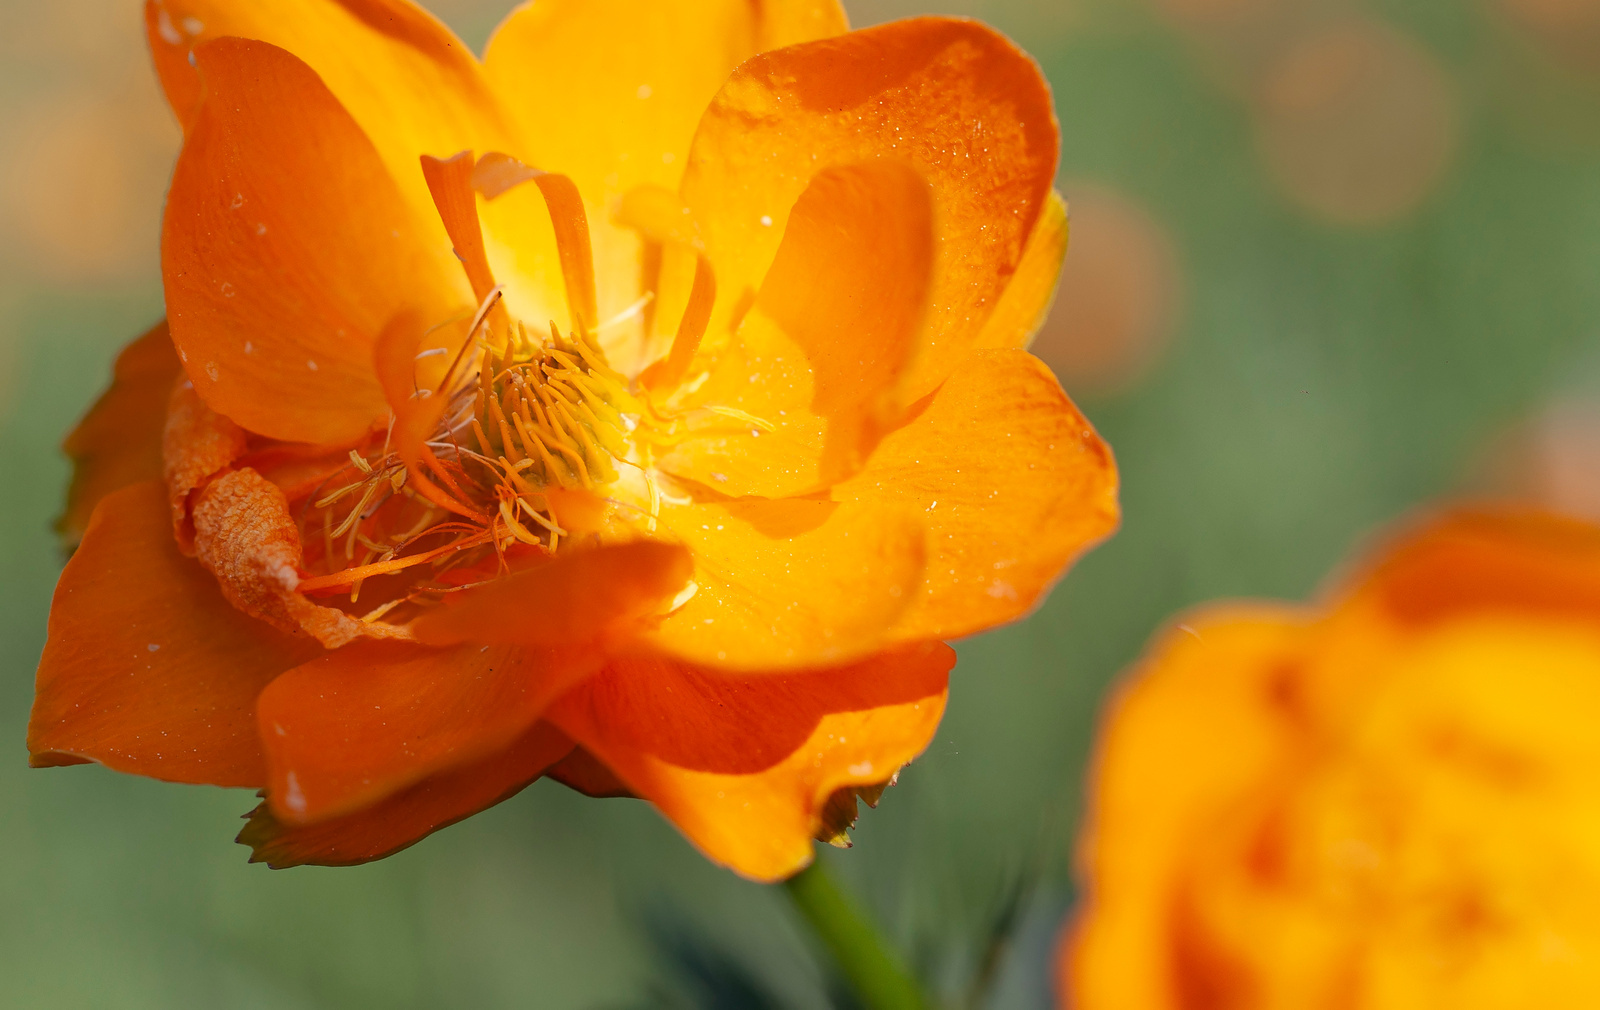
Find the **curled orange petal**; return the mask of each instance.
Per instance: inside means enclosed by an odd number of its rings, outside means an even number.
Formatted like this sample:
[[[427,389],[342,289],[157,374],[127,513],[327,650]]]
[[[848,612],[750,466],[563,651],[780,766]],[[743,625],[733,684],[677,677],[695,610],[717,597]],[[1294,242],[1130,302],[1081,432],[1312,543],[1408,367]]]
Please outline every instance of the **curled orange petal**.
[[[282,490],[248,467],[234,470],[211,481],[195,499],[192,514],[195,553],[200,562],[216,576],[225,597],[240,610],[286,632],[305,631],[329,649],[336,649],[359,638],[409,638],[407,631],[384,623],[360,621],[332,608],[316,605],[299,592],[302,553],[299,534]]]
[[[472,151],[467,150],[445,159],[424,155],[420,158],[422,170],[439,215],[452,242],[455,254],[462,263],[476,299],[481,304],[495,287],[495,280],[487,259],[472,183],[475,161]]]
[[[644,240],[656,247],[672,244],[691,254],[695,264],[689,293],[667,355],[646,367],[638,378],[641,385],[662,396],[670,395],[685,378],[706,331],[715,302],[716,286],[714,271],[704,252],[690,209],[671,191],[648,185],[629,190],[620,201],[616,217],[619,224],[637,231]]]
[[[433,382],[420,382],[416,354],[428,328],[419,313],[403,311],[390,320],[375,343],[373,367],[390,408],[391,418],[388,441],[407,470],[407,482],[418,494],[444,509],[476,521],[486,520],[486,513],[463,500],[451,477],[444,469],[428,444],[449,405],[447,386],[470,347],[446,339],[443,347],[453,362],[443,377],[428,373]],[[491,292],[475,322],[482,322],[482,312],[492,307],[494,296]]]
[[[174,386],[168,398],[162,440],[163,473],[168,490],[169,506],[175,537],[185,553],[194,553],[194,531],[191,518],[192,494],[244,455],[248,446],[247,435],[238,425],[210,408],[197,394],[191,382],[183,381]]]
[[[503,750],[482,759],[433,775],[371,806],[343,816],[304,825],[279,820],[266,801],[253,810],[236,841],[252,847],[251,862],[264,862],[275,869],[302,865],[349,866],[380,859],[414,844],[433,832],[512,797],[574,749],[571,741],[549,724],[539,723]]]
[[[780,880],[808,864],[827,800],[841,787],[885,783],[929,744],[942,716],[953,652],[941,643],[922,643],[839,668],[736,680],[688,665],[653,660],[617,661],[566,696],[551,711],[549,719],[606,764],[634,793],[650,801],[711,859],[755,880]]]
[[[551,701],[598,667],[601,657],[585,649],[537,649],[469,644],[439,650],[395,642],[365,642],[325,655],[283,674],[262,693],[257,708],[258,727],[268,756],[268,796],[274,816],[289,824],[308,824],[355,813],[436,775],[493,757],[510,746],[539,720]]]
[[[571,179],[564,175],[535,169],[499,152],[490,152],[478,161],[472,183],[486,199],[493,200],[521,183],[532,181],[541,193],[551,220],[574,325],[593,331],[597,324],[595,268],[587,216],[582,199]]]
[[[663,395],[670,394],[685,378],[706,331],[715,302],[716,288],[714,273],[709,261],[702,253],[695,256],[695,268],[689,297],[667,356],[652,364],[640,374],[640,383],[646,388]]]

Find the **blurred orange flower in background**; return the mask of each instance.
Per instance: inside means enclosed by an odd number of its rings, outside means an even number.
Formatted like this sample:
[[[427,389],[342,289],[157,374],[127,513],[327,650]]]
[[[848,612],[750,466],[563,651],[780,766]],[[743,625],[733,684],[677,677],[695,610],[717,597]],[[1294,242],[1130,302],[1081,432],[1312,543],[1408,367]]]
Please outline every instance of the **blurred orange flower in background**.
[[[1536,512],[1465,508],[1441,515],[1393,540],[1322,607],[1224,603],[1195,612],[1164,634],[1107,710],[1094,776],[1091,817],[1079,850],[1086,902],[1061,951],[1063,1000],[1079,1009],[1587,1006],[1600,1000],[1600,819],[1600,527]]]
[[[756,4],[541,1],[513,11],[479,61],[435,19],[401,0],[165,0],[146,9],[156,68],[186,136],[169,195],[161,245],[168,320],[123,351],[112,386],[67,442],[79,465],[62,530],[78,543],[54,600],[28,741],[35,765],[95,762],[163,779],[264,789],[242,839],[272,865],[357,863],[391,853],[548,775],[591,794],[646,797],[712,859],[757,879],[782,878],[809,862],[812,836],[842,840],[859,794],[871,800],[933,737],[954,655],[942,642],[1024,615],[1069,563],[1117,523],[1115,470],[1109,452],[1025,344],[1049,305],[1066,240],[1065,207],[1052,191],[1059,135],[1038,67],[1000,35],[972,21],[923,18],[852,33],[830,0]]]

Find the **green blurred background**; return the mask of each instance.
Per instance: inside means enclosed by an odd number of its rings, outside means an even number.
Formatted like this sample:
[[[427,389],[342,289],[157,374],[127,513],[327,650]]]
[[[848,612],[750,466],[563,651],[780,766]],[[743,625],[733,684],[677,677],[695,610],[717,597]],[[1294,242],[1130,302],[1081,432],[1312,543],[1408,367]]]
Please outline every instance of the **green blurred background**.
[[[944,0],[943,11],[978,15],[1009,32],[1040,60],[1054,87],[1063,136],[1061,186],[1073,207],[1073,242],[1060,300],[1037,346],[1118,452],[1126,521],[1028,621],[961,644],[948,717],[930,750],[858,827],[855,849],[826,857],[945,992],[959,992],[1002,896],[1018,879],[1034,882],[988,1006],[1047,1007],[1052,943],[1071,902],[1070,850],[1097,706],[1107,685],[1174,610],[1217,596],[1304,597],[1374,527],[1440,494],[1490,491],[1600,515],[1600,0]],[[0,772],[0,1006],[28,1008],[645,1007],[663,985],[694,1006],[709,999],[672,982],[661,951],[688,936],[749,968],[790,1007],[826,1006],[822,974],[779,893],[712,868],[641,802],[586,800],[546,782],[385,862],[356,869],[267,871],[231,841],[249,794],[148,782],[88,767],[29,772],[22,739],[59,553],[49,529],[67,476],[57,441],[105,382],[114,350],[161,315],[156,239],[161,197],[178,138],[146,66],[134,0],[0,0]],[[505,0],[448,0],[435,9],[480,48]],[[863,0],[850,10],[859,25],[920,12],[913,0]]]

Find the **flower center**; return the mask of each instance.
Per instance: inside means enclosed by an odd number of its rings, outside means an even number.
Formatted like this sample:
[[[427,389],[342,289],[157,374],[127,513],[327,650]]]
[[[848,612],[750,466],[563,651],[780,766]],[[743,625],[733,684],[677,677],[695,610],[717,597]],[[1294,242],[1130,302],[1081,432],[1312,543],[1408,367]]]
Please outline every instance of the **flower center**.
[[[625,378],[607,366],[603,353],[587,334],[579,332],[563,337],[552,324],[549,341],[535,342],[524,326],[515,323],[499,348],[486,344],[479,349],[477,378],[458,387],[429,446],[440,460],[451,460],[480,493],[472,496],[501,518],[508,533],[521,542],[555,548],[563,532],[548,498],[554,489],[575,489],[591,493],[618,482],[617,464],[639,468],[639,452],[629,435],[637,430],[646,406],[628,392]]]
[[[406,571],[408,578],[383,580],[384,601],[363,619],[373,620],[402,603],[428,604],[444,593],[495,578],[523,561],[551,554],[577,539],[599,543],[656,533],[664,497],[660,484],[679,485],[655,469],[655,458],[685,436],[687,415],[701,410],[772,431],[772,425],[729,406],[678,408],[678,393],[691,393],[698,383],[682,383],[709,318],[716,290],[708,259],[698,253],[691,295],[668,355],[630,378],[611,367],[595,336],[609,324],[596,321],[593,261],[582,202],[569,178],[528,168],[506,155],[491,153],[475,163],[467,150],[449,159],[421,159],[437,209],[481,305],[442,375],[429,357],[451,355],[448,349],[401,349],[410,320],[398,320],[379,340],[379,372],[392,410],[388,431],[357,448],[305,498],[299,515],[306,577],[299,591],[320,595],[347,592],[356,603],[366,579]],[[563,333],[551,322],[548,335],[511,317],[489,267],[475,210],[477,195],[490,199],[523,182],[536,183],[552,217],[574,329]],[[691,495],[665,499],[688,505]]]
[[[371,620],[402,602],[427,604],[432,596],[493,578],[529,555],[547,555],[575,536],[612,537],[632,527],[653,533],[662,497],[650,463],[658,443],[669,439],[670,420],[659,415],[647,397],[630,392],[627,378],[611,367],[593,335],[582,329],[563,334],[553,324],[544,336],[500,312],[493,327],[482,312],[465,345],[455,356],[435,392],[423,387],[415,398],[448,397],[425,443],[426,463],[407,463],[398,447],[394,422],[382,439],[350,452],[347,461],[307,503],[300,520],[308,570],[315,573],[300,586],[313,593],[348,591],[356,602],[367,578],[410,570],[403,593],[385,600]],[[450,353],[438,348],[420,352],[418,359]]]

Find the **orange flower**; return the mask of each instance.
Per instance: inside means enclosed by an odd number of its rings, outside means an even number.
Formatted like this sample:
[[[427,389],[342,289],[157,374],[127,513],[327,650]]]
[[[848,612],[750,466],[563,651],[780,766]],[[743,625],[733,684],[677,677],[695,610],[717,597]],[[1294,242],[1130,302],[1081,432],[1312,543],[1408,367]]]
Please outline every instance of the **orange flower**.
[[[1600,1003],[1600,821],[1600,527],[1533,513],[1463,509],[1440,516],[1389,544],[1326,604],[1313,608],[1263,603],[1217,605],[1189,615],[1163,635],[1109,708],[1095,770],[1091,819],[1080,853],[1087,902],[1062,951],[1062,995],[1077,1010],[1570,1007]]]
[[[1049,302],[1065,243],[1065,208],[1052,191],[1058,132],[1039,70],[1004,38],[974,22],[922,18],[849,34],[834,0],[539,0],[512,13],[478,62],[441,24],[403,0],[164,0],[146,5],[154,62],[186,135],[167,203],[162,249],[168,321],[123,352],[114,384],[67,443],[80,465],[63,528],[83,537],[57,588],[29,736],[35,765],[90,761],[163,779],[265,789],[242,839],[272,865],[356,863],[388,854],[547,775],[592,794],[646,797],[711,858],[759,880],[784,877],[809,861],[813,834],[838,839],[856,810],[928,744],[942,713],[953,652],[941,643],[1024,615],[1072,559],[1116,524],[1115,473],[1108,451],[1039,362],[1021,350]]]

